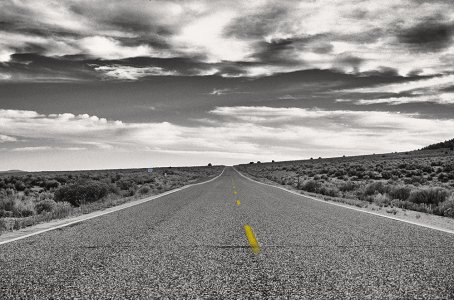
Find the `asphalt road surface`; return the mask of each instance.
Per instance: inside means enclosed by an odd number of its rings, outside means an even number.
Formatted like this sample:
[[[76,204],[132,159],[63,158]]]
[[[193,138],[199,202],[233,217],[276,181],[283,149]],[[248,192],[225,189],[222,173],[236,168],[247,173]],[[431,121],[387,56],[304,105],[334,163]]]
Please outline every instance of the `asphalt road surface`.
[[[271,187],[261,185],[243,178],[231,168],[227,168],[221,177],[209,183],[192,187],[131,208],[0,246],[0,299],[152,299],[157,298],[180,299],[264,299],[454,299],[454,235],[372,215],[308,199]]]

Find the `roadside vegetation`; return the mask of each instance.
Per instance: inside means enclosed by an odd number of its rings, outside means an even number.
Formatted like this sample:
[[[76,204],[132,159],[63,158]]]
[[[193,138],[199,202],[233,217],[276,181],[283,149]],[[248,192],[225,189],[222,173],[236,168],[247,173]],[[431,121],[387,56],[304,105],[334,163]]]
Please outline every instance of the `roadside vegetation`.
[[[202,167],[155,168],[150,174],[147,169],[129,169],[61,172],[8,173],[0,174],[0,232],[18,229],[54,219],[64,218],[69,216],[83,214],[121,204],[132,200],[154,195],[192,183],[203,181],[220,174],[224,167],[218,166]]]
[[[420,150],[411,152],[336,158],[264,163],[251,163],[237,166],[238,170],[259,179],[265,179],[309,193],[321,195],[325,199],[342,202],[362,207],[372,203],[384,208],[390,213],[396,214],[395,207],[454,218],[454,151],[450,148],[432,148],[434,150]]]

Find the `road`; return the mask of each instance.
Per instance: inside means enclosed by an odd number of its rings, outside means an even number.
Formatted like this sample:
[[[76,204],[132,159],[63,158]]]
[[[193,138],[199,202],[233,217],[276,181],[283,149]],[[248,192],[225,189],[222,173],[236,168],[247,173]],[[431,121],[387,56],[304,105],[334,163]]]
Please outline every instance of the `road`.
[[[212,299],[364,299],[454,299],[454,235],[372,215],[312,200],[271,187],[258,184],[241,177],[233,168],[227,168],[222,176],[211,182],[193,187],[117,212],[0,246],[0,299],[152,299],[156,298],[185,299],[207,298]]]

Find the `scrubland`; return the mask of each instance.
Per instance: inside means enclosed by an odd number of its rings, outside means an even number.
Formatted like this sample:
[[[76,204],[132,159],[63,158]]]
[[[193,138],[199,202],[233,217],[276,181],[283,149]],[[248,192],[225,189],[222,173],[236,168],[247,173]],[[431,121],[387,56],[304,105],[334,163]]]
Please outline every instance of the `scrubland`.
[[[188,184],[206,180],[217,175],[222,171],[223,167],[219,166],[200,167],[156,168],[150,173],[145,169],[96,170],[92,171],[46,172],[0,174],[0,232],[10,230],[18,229],[54,219],[63,218],[74,215],[83,214],[124,203],[128,201],[168,191]]]
[[[238,170],[259,179],[265,179],[309,193],[323,195],[322,198],[363,207],[373,203],[384,209],[389,213],[396,213],[395,207],[454,218],[454,153],[453,149],[447,149],[423,150],[401,153],[346,157],[265,163],[252,163],[237,166]]]

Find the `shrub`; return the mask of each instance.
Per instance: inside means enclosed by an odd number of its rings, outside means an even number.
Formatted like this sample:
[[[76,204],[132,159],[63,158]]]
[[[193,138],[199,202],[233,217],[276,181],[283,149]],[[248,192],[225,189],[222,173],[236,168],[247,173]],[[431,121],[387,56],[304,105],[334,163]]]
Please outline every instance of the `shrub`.
[[[13,211],[15,205],[15,201],[16,199],[12,196],[9,195],[9,196],[2,197],[0,200],[0,211]]]
[[[0,219],[0,232],[5,231],[7,230],[7,226],[6,222],[2,219]]]
[[[383,194],[387,192],[388,190],[388,188],[383,181],[376,181],[371,183],[366,186],[364,191],[364,195],[373,195],[377,193]]]
[[[44,186],[47,190],[49,190],[53,188],[58,188],[59,184],[60,185],[59,181],[55,180],[47,180],[49,181],[45,181]]]
[[[52,214],[53,217],[56,218],[63,218],[69,215],[70,215],[71,212],[73,208],[70,203],[66,202],[57,202],[53,209]]]
[[[354,183],[350,181],[346,181],[348,182],[343,183],[339,186],[339,190],[343,192],[352,191],[356,189],[357,187],[358,186]]]
[[[303,184],[301,185],[301,189],[307,191],[307,192],[311,192],[316,193],[319,188],[320,188],[321,184],[318,182],[314,180],[310,180],[303,182]]]
[[[411,202],[419,204],[437,204],[441,202],[443,202],[447,199],[449,194],[447,190],[443,188],[437,187],[435,188],[429,188],[414,190],[410,193],[408,200]]]
[[[98,201],[104,197],[112,190],[110,186],[105,183],[101,182],[91,181],[86,181],[64,186],[63,186],[56,190],[55,193],[54,198],[56,202],[61,202],[65,201],[77,207],[83,204]]]
[[[116,184],[117,185],[119,189],[124,190],[129,190],[131,188],[136,187],[136,183],[134,181],[130,180],[122,180],[124,179],[117,181]]]
[[[23,181],[18,180],[14,185],[15,189],[18,191],[24,191],[26,187],[26,186]]]
[[[444,216],[454,218],[454,193],[449,199],[439,204],[437,209],[437,213]]]
[[[381,207],[384,206],[388,206],[391,202],[389,198],[388,198],[386,194],[380,194],[380,193],[373,196],[372,201],[377,204],[377,205]]]
[[[397,214],[398,210],[395,209],[395,208],[391,208],[386,210],[387,213],[391,213],[395,215]]]
[[[323,186],[319,188],[317,192],[323,195],[334,197],[337,197],[339,194],[339,190],[335,187],[331,187]]]
[[[50,199],[46,199],[44,200],[39,202],[35,205],[35,209],[38,215],[44,212],[49,212],[53,211],[56,205],[56,203],[54,200]]]
[[[406,186],[399,185],[397,186],[391,186],[388,192],[392,199],[407,200],[409,197],[412,189]]]
[[[26,217],[31,216],[36,213],[35,212],[34,206],[32,202],[33,201],[21,201],[18,199],[14,199],[14,206],[12,211],[14,217]]]
[[[143,186],[138,190],[139,194],[143,194],[141,195],[147,194],[149,193],[151,189],[150,188],[148,185],[145,185]]]

